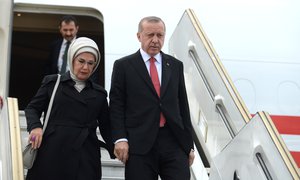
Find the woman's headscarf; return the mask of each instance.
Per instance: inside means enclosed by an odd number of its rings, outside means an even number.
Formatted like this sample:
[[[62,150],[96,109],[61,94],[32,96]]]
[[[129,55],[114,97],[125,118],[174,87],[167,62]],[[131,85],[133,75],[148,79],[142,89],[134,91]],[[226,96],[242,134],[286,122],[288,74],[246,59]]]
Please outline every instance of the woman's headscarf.
[[[75,57],[84,52],[88,52],[93,54],[95,56],[96,64],[92,72],[93,74],[99,65],[101,56],[97,45],[92,39],[85,37],[80,37],[76,39],[70,44],[70,46],[68,52],[68,58],[67,58],[70,71],[71,75],[74,75],[73,68],[73,61],[75,58]]]

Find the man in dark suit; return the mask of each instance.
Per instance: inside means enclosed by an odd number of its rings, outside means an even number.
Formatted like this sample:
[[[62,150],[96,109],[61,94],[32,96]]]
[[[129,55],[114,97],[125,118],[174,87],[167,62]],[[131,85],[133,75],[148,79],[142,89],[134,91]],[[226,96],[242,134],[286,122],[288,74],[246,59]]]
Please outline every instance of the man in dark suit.
[[[50,54],[48,60],[46,64],[45,73],[46,75],[51,74],[55,74],[59,73],[61,74],[69,70],[69,68],[66,63],[65,65],[67,66],[62,65],[64,64],[63,62],[65,54],[65,50],[67,49],[67,44],[70,43],[76,38],[79,27],[77,20],[74,16],[68,15],[62,17],[59,23],[59,30],[61,34],[62,37],[58,39],[51,43],[50,48]]]
[[[138,39],[141,43],[141,48],[135,53],[115,61],[112,76],[110,94],[110,109],[113,139],[115,144],[114,155],[125,164],[125,178],[128,180],[157,180],[159,175],[164,180],[190,180],[190,175],[189,166],[193,163],[194,157],[192,130],[189,108],[184,79],[183,68],[183,63],[175,58],[162,52],[161,49],[163,45],[165,36],[165,24],[160,18],[153,16],[143,18],[140,22],[137,35]]]

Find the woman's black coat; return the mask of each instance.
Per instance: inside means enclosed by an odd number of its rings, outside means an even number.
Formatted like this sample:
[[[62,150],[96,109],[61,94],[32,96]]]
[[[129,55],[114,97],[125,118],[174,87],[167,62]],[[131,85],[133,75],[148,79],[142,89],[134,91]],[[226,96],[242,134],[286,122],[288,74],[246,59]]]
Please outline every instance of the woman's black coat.
[[[38,151],[37,158],[32,169],[27,172],[27,180],[86,180],[99,180],[101,176],[100,146],[105,147],[113,159],[113,144],[111,138],[111,129],[108,112],[107,93],[103,88],[89,80],[86,82],[86,86],[80,93],[74,87],[75,82],[70,77],[70,73],[62,75],[53,104],[48,124],[43,136],[42,144]],[[28,105],[25,110],[28,132],[37,127],[42,127],[40,120],[41,114],[46,111],[57,77],[57,75],[50,75],[45,77],[40,88],[35,96]],[[98,126],[102,137],[105,142],[99,141],[95,132]]]

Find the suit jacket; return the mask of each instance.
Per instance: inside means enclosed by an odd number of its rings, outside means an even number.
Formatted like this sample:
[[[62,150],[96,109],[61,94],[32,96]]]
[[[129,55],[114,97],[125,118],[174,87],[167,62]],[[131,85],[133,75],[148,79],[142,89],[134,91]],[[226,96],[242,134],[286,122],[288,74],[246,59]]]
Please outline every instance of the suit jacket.
[[[130,153],[137,154],[145,154],[151,149],[156,139],[159,129],[159,125],[160,111],[164,114],[168,126],[172,131],[184,151],[188,154],[193,147],[192,132],[192,127],[190,117],[188,101],[185,86],[183,71],[183,63],[173,57],[162,52],[162,69],[161,92],[161,97],[158,96],[153,85],[145,64],[139,50],[131,55],[127,56],[115,61],[112,76],[110,94],[110,109],[113,137],[113,142],[123,137],[128,139]]]
[[[59,38],[51,43],[49,49],[50,49],[49,52],[50,53],[46,63],[45,71],[45,75],[53,74],[57,74],[58,72],[58,59],[59,55],[63,40],[63,38]]]
[[[43,135],[43,140],[38,152],[37,158],[32,169],[28,170],[27,179],[35,180],[46,179],[68,180],[78,179],[78,173],[86,174],[84,179],[100,179],[101,175],[100,146],[107,148],[113,159],[113,142],[111,136],[111,128],[110,124],[107,97],[107,93],[103,88],[89,80],[86,83],[86,87],[79,93],[74,87],[75,82],[70,77],[69,73],[63,74],[54,99],[52,109],[47,127]],[[40,120],[41,113],[47,111],[48,104],[58,75],[50,75],[45,77],[42,84],[37,93],[25,109],[25,113],[27,121],[28,132],[37,127],[42,127]],[[105,142],[99,141],[95,132],[98,127]],[[89,170],[93,169],[96,171]]]

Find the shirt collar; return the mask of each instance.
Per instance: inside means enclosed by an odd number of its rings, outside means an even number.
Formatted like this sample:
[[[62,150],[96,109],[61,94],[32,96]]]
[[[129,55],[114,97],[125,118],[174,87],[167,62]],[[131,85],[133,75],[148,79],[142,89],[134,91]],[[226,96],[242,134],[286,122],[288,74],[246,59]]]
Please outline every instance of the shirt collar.
[[[67,40],[63,38],[63,44],[66,44],[67,42]],[[72,42],[77,38],[75,37],[70,41]]]
[[[140,49],[140,52],[144,62],[146,63],[146,62],[152,57],[146,53],[143,49]],[[160,53],[157,54],[153,57],[155,58],[157,62],[161,64],[162,60],[161,55]]]

